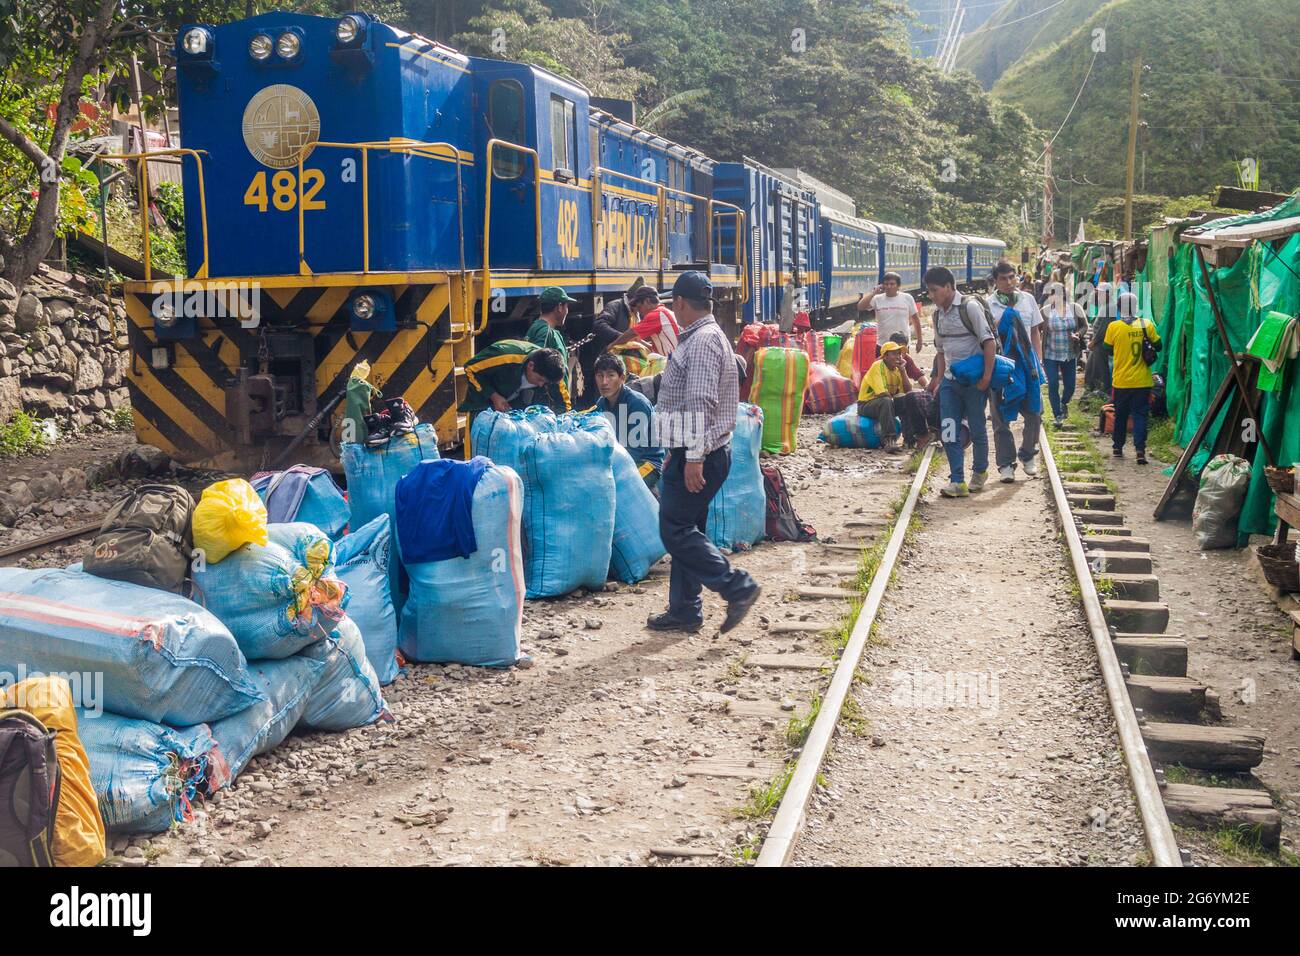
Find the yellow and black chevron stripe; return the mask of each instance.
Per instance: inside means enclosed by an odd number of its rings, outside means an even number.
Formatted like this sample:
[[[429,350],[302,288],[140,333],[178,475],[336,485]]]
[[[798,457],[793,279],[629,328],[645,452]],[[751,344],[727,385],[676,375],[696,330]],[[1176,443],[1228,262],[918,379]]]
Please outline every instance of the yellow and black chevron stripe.
[[[474,352],[460,304],[459,276],[448,281],[383,287],[392,294],[398,316],[411,316],[417,324],[390,332],[352,332],[346,302],[357,286],[309,284],[261,289],[260,308],[262,326],[277,331],[297,331],[312,336],[315,361],[315,388],[319,408],[344,387],[356,363],[370,362],[370,380],[388,397],[405,397],[422,421],[434,424],[441,444],[462,440],[463,422],[456,409],[465,389],[455,373]],[[125,291],[131,359],[127,377],[139,440],[158,446],[181,462],[217,461],[242,452],[226,416],[225,388],[242,364],[255,368],[259,342],[259,328],[243,328],[237,318],[201,318],[198,337],[171,341],[171,360],[166,368],[152,367],[153,350],[158,346],[151,309],[155,294],[148,283],[128,283]]]

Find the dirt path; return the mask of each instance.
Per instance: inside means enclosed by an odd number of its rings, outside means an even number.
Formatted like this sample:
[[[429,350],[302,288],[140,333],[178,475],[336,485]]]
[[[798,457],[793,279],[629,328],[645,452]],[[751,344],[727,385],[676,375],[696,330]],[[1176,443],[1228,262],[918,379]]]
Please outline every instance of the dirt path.
[[[841,731],[826,769],[830,787],[818,794],[796,857],[797,865],[1136,865],[1145,859],[1145,846],[1092,643],[1077,603],[1046,495],[1046,481],[1029,481],[1020,472],[1014,486],[994,482],[981,494],[955,501],[933,498],[922,507],[922,529],[885,600],[877,646],[869,647],[855,699],[870,728],[861,735]]]
[[[1169,481],[1159,461],[1145,467],[1136,465],[1130,445],[1128,457],[1116,460],[1110,457],[1110,438],[1098,442],[1110,476],[1119,484],[1119,506],[1135,536],[1150,539],[1154,570],[1161,578],[1163,600],[1171,608],[1167,633],[1185,635],[1189,643],[1188,676],[1218,690],[1225,723],[1253,728],[1266,733],[1265,758],[1253,775],[1271,791],[1283,817],[1282,848],[1295,853],[1293,836],[1300,824],[1300,664],[1292,659],[1290,647],[1291,621],[1269,596],[1250,548],[1199,551],[1189,518],[1155,522],[1151,513]],[[1189,832],[1179,836],[1180,842],[1192,841],[1199,857],[1239,864],[1242,858],[1222,856],[1210,842]]]
[[[235,786],[206,808],[194,823],[145,844],[147,858],[166,864],[623,864],[657,862],[732,864],[757,840],[756,825],[737,816],[752,787],[768,783],[787,755],[784,728],[828,678],[823,672],[772,665],[826,656],[815,635],[775,635],[767,627],[777,621],[808,619],[836,624],[844,602],[801,602],[789,596],[827,556],[818,546],[767,543],[736,558],[765,588],[758,607],[735,633],[718,636],[722,605],[706,594],[707,627],[695,636],[644,631],[645,617],[662,609],[668,585],[664,568],[639,586],[525,605],[524,643],[534,665],[506,671],[415,665],[386,692],[397,723],[335,735],[293,736],[274,752],[254,761]],[[815,441],[823,418],[804,416],[797,453],[779,459],[801,517],[832,538],[848,518],[880,516],[910,479],[902,459],[877,452],[831,449]],[[853,562],[853,554],[835,554],[836,562]]]

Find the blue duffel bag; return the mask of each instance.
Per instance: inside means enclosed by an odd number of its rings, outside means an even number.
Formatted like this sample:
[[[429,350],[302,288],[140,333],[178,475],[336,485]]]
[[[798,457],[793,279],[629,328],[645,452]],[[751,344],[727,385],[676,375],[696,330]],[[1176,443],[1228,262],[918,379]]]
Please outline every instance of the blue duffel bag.
[[[348,503],[329,472],[319,468],[310,468],[300,465],[286,471],[264,473],[254,477],[251,484],[267,508],[269,522],[304,522],[314,525],[332,539],[341,535],[349,523],[350,511]]]
[[[984,372],[984,357],[982,353],[978,353],[953,363],[950,369],[957,382],[964,385],[974,385],[978,383]],[[1016,364],[1013,360],[1002,355],[996,355],[989,388],[1001,389],[1009,383],[1015,371]]]

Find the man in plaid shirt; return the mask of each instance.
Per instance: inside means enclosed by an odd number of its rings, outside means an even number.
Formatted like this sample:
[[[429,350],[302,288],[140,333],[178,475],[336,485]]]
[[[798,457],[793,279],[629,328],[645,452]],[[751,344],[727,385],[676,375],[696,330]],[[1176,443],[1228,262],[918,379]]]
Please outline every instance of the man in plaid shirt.
[[[668,610],[647,620],[649,629],[695,632],[703,628],[702,587],[717,591],[728,603],[721,629],[724,634],[739,624],[759,597],[760,587],[746,571],[734,569],[705,534],[709,505],[730,472],[730,443],[736,420],[738,400],[737,366],[730,343],[712,315],[712,284],[704,272],[688,271],[679,276],[672,290],[673,310],[681,328],[678,343],[669,360],[659,387],[655,415],[656,443],[669,451],[660,484],[660,535],[671,561]]]

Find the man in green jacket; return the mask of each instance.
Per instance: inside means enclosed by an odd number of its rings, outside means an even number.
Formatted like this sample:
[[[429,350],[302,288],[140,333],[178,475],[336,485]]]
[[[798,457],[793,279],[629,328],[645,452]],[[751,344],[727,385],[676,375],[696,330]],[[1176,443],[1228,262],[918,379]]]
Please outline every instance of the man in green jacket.
[[[571,406],[560,354],[552,348],[540,348],[531,342],[504,338],[483,348],[464,365],[468,387],[466,398],[459,406],[459,411],[478,412],[491,408],[503,412],[536,404],[546,404],[559,413],[568,411]]]
[[[560,287],[549,287],[542,290],[538,300],[540,317],[533,322],[526,333],[526,340],[540,347],[553,349],[559,353],[565,372],[566,387],[569,381],[568,368],[568,352],[563,330],[564,323],[569,311],[570,304],[576,304],[577,300],[572,298]]]

